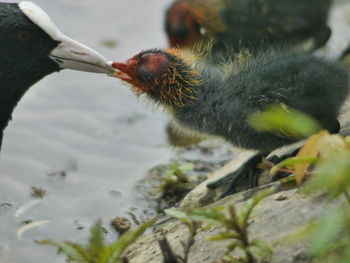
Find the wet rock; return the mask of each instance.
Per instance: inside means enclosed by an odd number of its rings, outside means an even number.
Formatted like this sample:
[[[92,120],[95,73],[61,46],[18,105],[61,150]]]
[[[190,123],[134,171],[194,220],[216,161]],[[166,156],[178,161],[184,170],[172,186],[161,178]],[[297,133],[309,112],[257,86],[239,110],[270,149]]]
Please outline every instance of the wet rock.
[[[111,221],[111,225],[120,235],[129,230],[130,230],[131,226],[131,223],[127,218],[123,217],[117,217],[112,220]]]
[[[282,195],[278,195],[275,200],[278,201],[283,201],[287,199],[287,196],[280,194]]]
[[[258,238],[263,240],[271,246],[274,252],[271,263],[294,263],[309,262],[309,256],[306,252],[309,243],[305,240],[301,240],[297,242],[287,242],[286,237],[298,231],[308,222],[313,219],[319,218],[329,210],[331,206],[338,202],[328,203],[325,198],[318,196],[299,194],[296,188],[291,190],[281,191],[270,196],[261,202],[256,211],[249,229],[250,239]],[[189,253],[189,258],[188,262],[195,263],[211,263],[217,261],[222,258],[225,252],[225,248],[229,241],[212,242],[205,239],[209,236],[217,233],[222,229],[218,228],[214,228],[201,232],[196,235],[194,243]],[[148,262],[149,263],[158,263],[162,262],[162,254],[158,244],[156,232],[143,236],[134,244],[129,249],[127,255],[130,263]],[[174,253],[182,257],[183,249],[183,243],[187,240],[189,233],[187,227],[180,222],[174,220],[164,224],[157,228],[157,232],[165,232],[171,248]],[[212,207],[230,204],[235,204],[238,210],[244,205],[244,196],[250,195],[248,191],[229,196],[210,205]],[[274,183],[267,187],[277,187],[279,183]],[[283,201],[277,201],[283,195]]]
[[[31,186],[31,196],[36,198],[40,198],[43,199],[46,193],[46,191],[42,188],[37,187],[35,186]]]

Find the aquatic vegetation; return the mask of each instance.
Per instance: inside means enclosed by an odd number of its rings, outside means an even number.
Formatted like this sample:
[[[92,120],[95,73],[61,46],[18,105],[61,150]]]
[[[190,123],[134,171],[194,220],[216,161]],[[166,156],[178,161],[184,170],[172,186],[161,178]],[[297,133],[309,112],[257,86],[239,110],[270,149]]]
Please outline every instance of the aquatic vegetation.
[[[175,205],[190,191],[205,179],[202,177],[204,176],[198,175],[194,172],[194,164],[191,162],[180,163],[179,161],[175,161],[168,165],[164,165],[154,168],[149,174],[155,174],[156,181],[152,183],[149,193],[157,203],[157,211],[160,212],[167,208]]]
[[[116,242],[109,244],[105,241],[104,234],[104,229],[100,220],[97,221],[95,225],[91,227],[89,240],[87,245],[75,243],[71,241],[57,241],[49,239],[45,240],[37,241],[37,244],[52,245],[58,248],[58,254],[64,254],[66,257],[68,262],[83,263],[127,263],[128,261],[123,255],[123,253],[129,245],[135,241],[139,236],[143,234],[146,229],[155,223],[156,219],[151,219],[134,229],[123,234]]]
[[[350,137],[345,137],[338,134],[331,134],[327,131],[323,130],[308,138],[308,139],[295,157],[289,158],[274,166],[269,173],[274,174],[283,168],[295,177],[297,184],[301,186],[300,191],[306,193],[319,193],[328,195],[328,201],[338,201],[326,212],[324,216],[308,223],[298,233],[294,234],[298,239],[309,239],[311,245],[309,252],[312,262],[323,263],[331,262],[336,263],[350,262],[350,196],[348,192],[350,185]],[[306,116],[304,116],[301,122],[296,121],[292,126],[290,130],[301,132],[311,127],[315,127],[314,121]],[[271,111],[259,116],[261,124],[265,118],[272,119],[281,114]],[[275,129],[277,126],[271,125],[267,129]]]
[[[263,240],[257,239],[249,239],[248,230],[254,209],[262,200],[273,192],[273,190],[268,190],[255,195],[248,201],[246,203],[242,209],[238,212],[234,205],[223,206],[211,208],[200,208],[187,213],[177,210],[166,210],[165,212],[169,215],[182,221],[188,228],[190,233],[187,242],[184,246],[185,250],[185,257],[186,261],[190,248],[194,242],[194,238],[200,229],[208,229],[214,226],[222,228],[222,229],[218,234],[208,237],[208,240],[213,241],[229,240],[230,241],[226,248],[225,256],[221,262],[234,263],[246,263],[269,262],[272,254],[272,250]],[[243,255],[238,257],[233,255],[236,250],[240,250]]]

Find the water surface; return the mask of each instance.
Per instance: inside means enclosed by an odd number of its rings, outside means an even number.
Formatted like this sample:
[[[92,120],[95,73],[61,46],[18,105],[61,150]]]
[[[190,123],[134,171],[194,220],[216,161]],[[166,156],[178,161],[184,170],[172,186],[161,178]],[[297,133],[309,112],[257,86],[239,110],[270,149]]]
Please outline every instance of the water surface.
[[[146,212],[147,202],[132,186],[145,175],[147,170],[155,165],[166,162],[175,154],[166,141],[164,130],[166,118],[162,112],[154,111],[153,107],[136,98],[131,91],[117,80],[101,75],[70,71],[66,70],[49,76],[32,87],[25,95],[16,109],[12,121],[6,130],[0,160],[1,183],[0,188],[0,263],[24,262],[47,263],[64,262],[63,258],[55,256],[55,249],[34,244],[33,240],[46,238],[84,240],[88,234],[87,227],[98,218],[103,218],[106,224],[111,218],[132,211],[139,216]],[[123,60],[143,49],[166,46],[165,39],[162,32],[163,9],[169,1],[158,0],[32,0],[47,11],[62,31],[80,41],[98,50],[110,59]],[[348,1],[337,1],[347,4],[333,11],[331,21],[333,32],[331,42],[322,52],[328,56],[335,58],[350,41],[349,19],[350,11]],[[24,220],[49,220],[48,224],[29,230],[20,238],[15,233]],[[31,186],[41,187],[47,191],[43,200],[31,198]],[[118,44],[115,48],[108,48],[101,43],[105,40],[116,40]],[[115,235],[111,232],[108,238],[113,239]],[[86,227],[79,231],[80,226]]]
[[[145,175],[147,170],[157,164],[165,162],[171,157],[172,151],[167,144],[164,132],[167,117],[138,100],[131,91],[117,80],[101,75],[64,70],[59,73],[50,75],[32,87],[25,95],[15,110],[12,121],[6,130],[0,160],[1,183],[0,188],[0,239],[0,262],[49,262],[63,262],[62,258],[56,257],[53,248],[35,245],[32,240],[41,238],[76,239],[86,236],[87,230],[77,230],[78,226],[88,226],[98,218],[103,218],[106,222],[118,215],[122,215],[131,210],[138,214],[142,214],[147,205],[140,195],[133,188],[134,183]],[[144,0],[73,0],[33,0],[48,13],[63,32],[99,51],[109,59],[123,60],[142,49],[165,46],[165,41],[162,31],[162,13],[167,1],[161,0],[149,0],[146,5]],[[21,240],[15,235],[23,220],[50,220],[49,224],[30,230],[23,235]],[[47,191],[43,201],[36,201],[31,195],[31,186],[41,187]],[[116,48],[109,48],[102,44],[104,40],[114,40],[118,42]],[[16,216],[17,209],[32,204],[28,209]],[[65,178],[60,178],[61,170],[66,172]]]

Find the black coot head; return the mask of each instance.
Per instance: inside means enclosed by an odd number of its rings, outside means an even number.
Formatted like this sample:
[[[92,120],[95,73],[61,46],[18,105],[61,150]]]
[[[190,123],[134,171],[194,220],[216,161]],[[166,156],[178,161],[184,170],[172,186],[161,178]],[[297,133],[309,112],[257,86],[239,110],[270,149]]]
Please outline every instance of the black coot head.
[[[54,40],[45,32],[35,24],[22,12],[17,4],[0,3],[0,56],[1,60],[0,67],[3,72],[14,72],[26,75],[48,73],[59,70],[58,64],[48,57],[52,50],[58,46],[59,42]]]
[[[115,71],[110,64],[104,57],[94,50],[83,44],[75,40],[70,38],[61,32],[44,10],[30,1],[23,1],[17,4],[0,2],[0,148],[1,146],[2,130],[6,127],[8,122],[11,118],[13,110],[23,95],[31,86],[42,78],[51,73],[63,69],[68,69],[98,73],[111,73]]]
[[[2,82],[9,72],[16,72],[16,77],[20,74],[26,74],[27,77],[31,76],[42,77],[60,69],[70,69],[98,73],[110,73],[114,71],[107,60],[101,54],[81,43],[75,40],[70,38],[61,32],[44,10],[33,3],[28,1],[23,1],[18,4],[0,3],[0,79]]]

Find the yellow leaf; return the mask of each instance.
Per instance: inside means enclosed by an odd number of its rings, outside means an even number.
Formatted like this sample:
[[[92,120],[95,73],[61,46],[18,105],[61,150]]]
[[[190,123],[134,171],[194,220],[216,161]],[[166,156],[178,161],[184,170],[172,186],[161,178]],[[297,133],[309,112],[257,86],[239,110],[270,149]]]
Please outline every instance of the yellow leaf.
[[[324,137],[329,135],[328,131],[324,130],[310,137],[305,144],[298,153],[296,157],[317,157],[320,151],[320,147],[318,147],[320,140]],[[308,168],[310,167],[311,163],[296,163],[294,173],[297,184],[300,185],[302,183]]]

